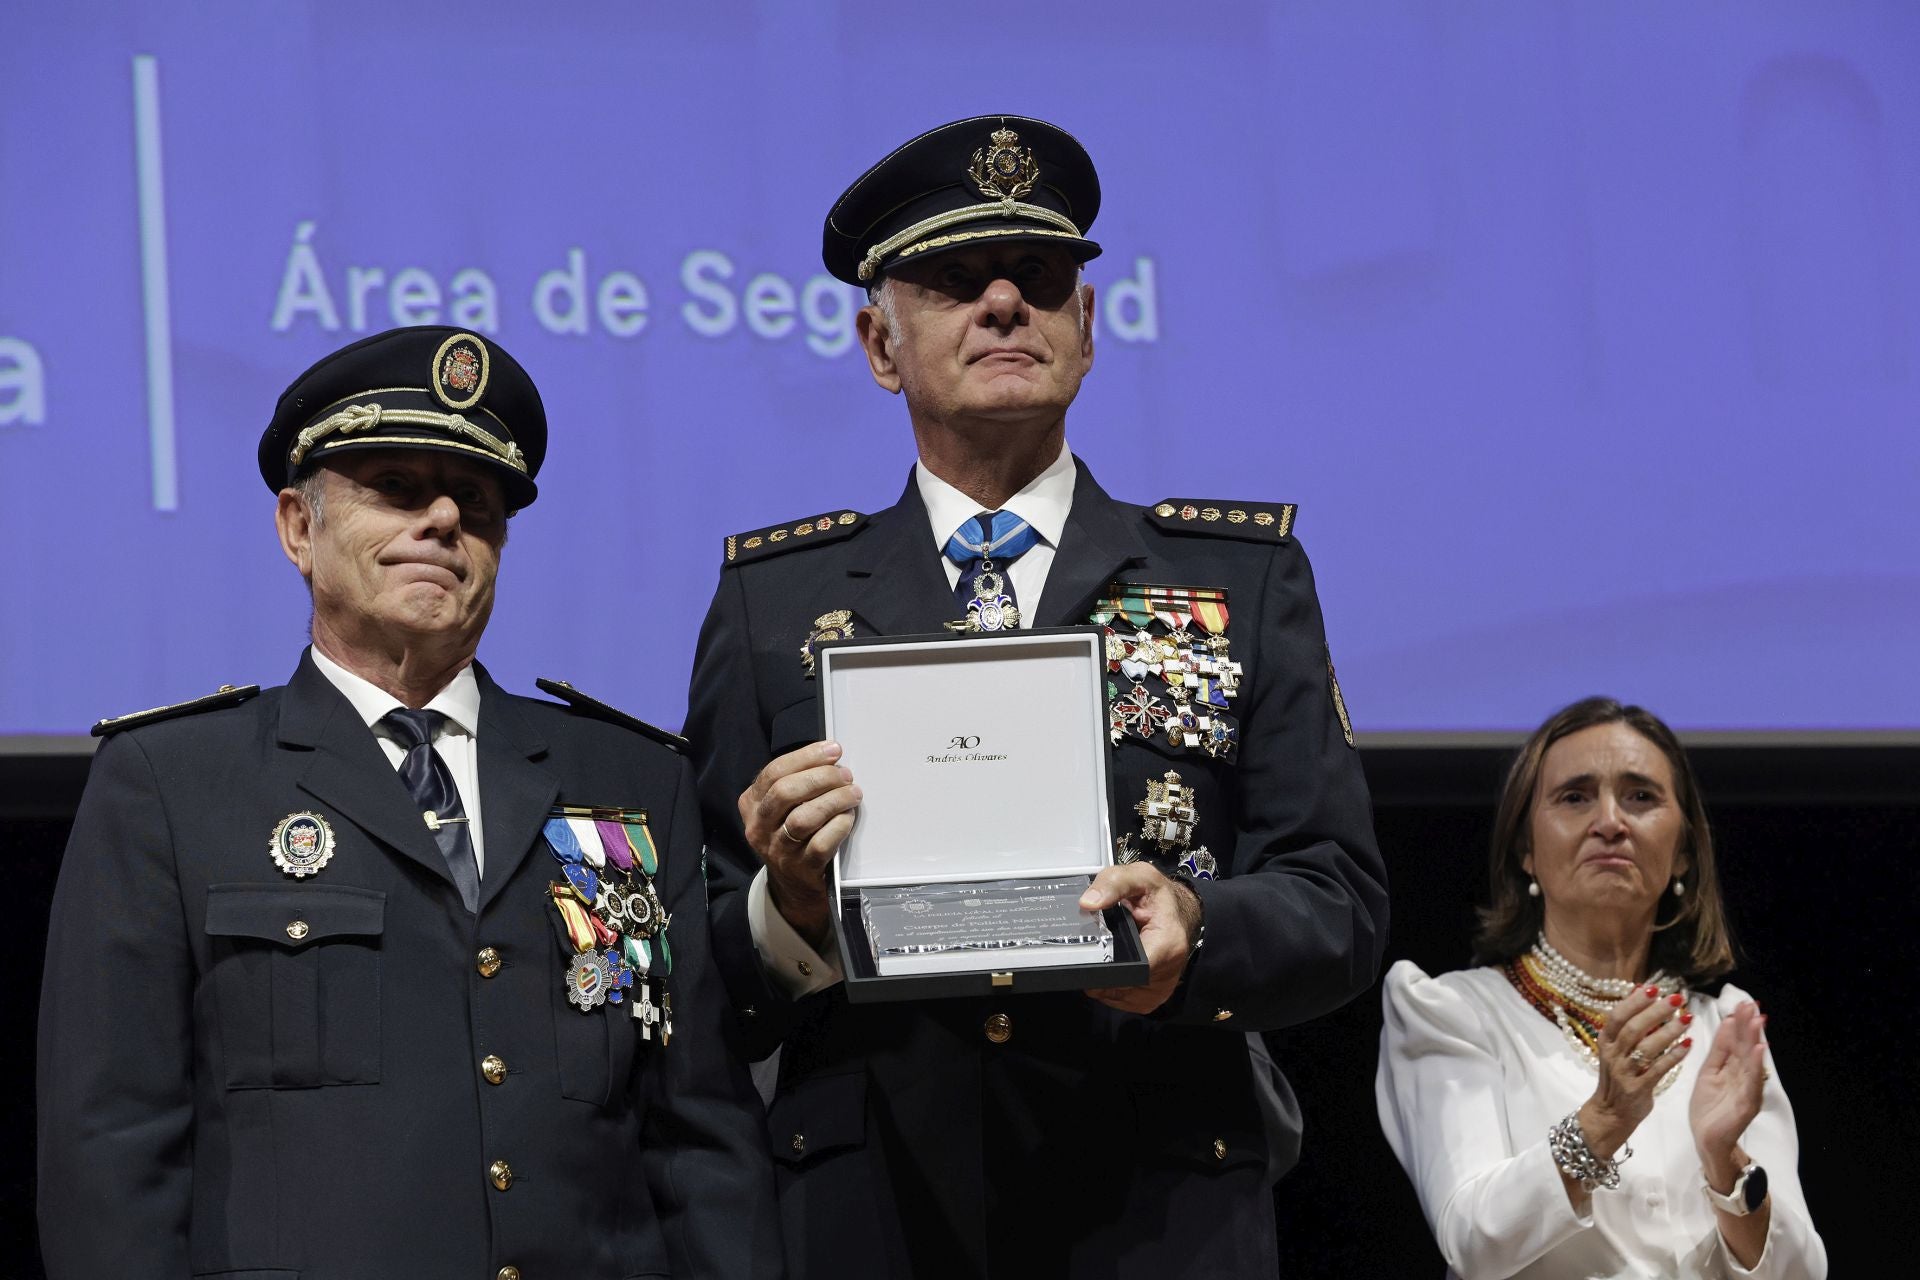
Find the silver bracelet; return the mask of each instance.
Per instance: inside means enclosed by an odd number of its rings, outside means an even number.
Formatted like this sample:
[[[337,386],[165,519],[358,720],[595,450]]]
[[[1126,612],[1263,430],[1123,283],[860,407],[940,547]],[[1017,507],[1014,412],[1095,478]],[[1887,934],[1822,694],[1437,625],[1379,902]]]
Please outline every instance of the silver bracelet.
[[[1556,1164],[1565,1175],[1575,1180],[1589,1193],[1597,1189],[1617,1190],[1621,1182],[1618,1165],[1633,1155],[1632,1147],[1623,1145],[1616,1159],[1602,1159],[1591,1149],[1581,1128],[1576,1109],[1549,1129],[1549,1146]]]

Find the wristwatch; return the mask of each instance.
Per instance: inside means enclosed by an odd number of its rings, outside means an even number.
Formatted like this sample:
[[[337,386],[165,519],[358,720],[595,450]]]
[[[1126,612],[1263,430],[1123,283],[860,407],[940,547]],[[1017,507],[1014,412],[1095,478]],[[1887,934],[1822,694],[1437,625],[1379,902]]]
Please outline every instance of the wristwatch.
[[[1756,1210],[1767,1197],[1767,1174],[1758,1163],[1749,1163],[1739,1174],[1729,1192],[1724,1195],[1716,1191],[1703,1175],[1703,1188],[1711,1204],[1716,1208],[1732,1216],[1745,1216]]]

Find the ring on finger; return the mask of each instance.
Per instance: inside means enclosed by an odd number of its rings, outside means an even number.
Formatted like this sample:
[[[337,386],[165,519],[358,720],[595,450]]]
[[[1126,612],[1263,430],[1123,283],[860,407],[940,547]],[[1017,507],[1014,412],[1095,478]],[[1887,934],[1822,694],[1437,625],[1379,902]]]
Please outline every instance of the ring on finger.
[[[1628,1058],[1643,1073],[1650,1065],[1650,1060],[1644,1055],[1640,1049],[1636,1048],[1629,1053]]]
[[[788,829],[786,821],[784,819],[779,827],[779,834],[790,842],[800,845],[804,845],[806,841],[796,836]]]

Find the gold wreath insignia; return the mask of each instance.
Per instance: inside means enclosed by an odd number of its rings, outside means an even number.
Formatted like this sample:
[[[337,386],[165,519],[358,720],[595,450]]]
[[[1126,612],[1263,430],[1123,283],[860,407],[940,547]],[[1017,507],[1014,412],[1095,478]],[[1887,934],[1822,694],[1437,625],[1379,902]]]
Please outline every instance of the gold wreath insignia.
[[[1039,169],[1031,148],[1019,147],[1017,133],[1004,127],[991,133],[991,146],[974,151],[969,174],[984,197],[1009,203],[1023,198],[1031,192],[1039,177]]]

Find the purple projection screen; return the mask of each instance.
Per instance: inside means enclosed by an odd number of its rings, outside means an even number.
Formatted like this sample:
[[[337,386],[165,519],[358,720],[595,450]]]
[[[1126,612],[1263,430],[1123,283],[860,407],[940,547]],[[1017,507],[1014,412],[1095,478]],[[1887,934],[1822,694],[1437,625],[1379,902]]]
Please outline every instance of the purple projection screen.
[[[1920,730],[1920,7],[1903,0],[1808,3],[1273,3],[914,6],[886,3],[573,4],[21,2],[0,19],[0,734],[77,735],[98,717],[290,674],[308,624],[305,591],[278,549],[253,447],[282,386],[323,352],[394,323],[449,322],[494,334],[539,381],[554,432],[539,503],[515,521],[483,660],[510,689],[553,675],[668,727],[680,724],[693,645],[729,532],[895,500],[913,457],[903,406],[873,386],[851,335],[857,295],[821,273],[819,223],[838,190],[895,143],[945,120],[1001,109],[1052,118],[1082,138],[1101,168],[1095,368],[1068,420],[1069,441],[1111,493],[1147,503],[1172,494],[1297,503],[1355,725],[1372,733],[1513,730],[1590,691],[1641,701],[1688,730]]]

